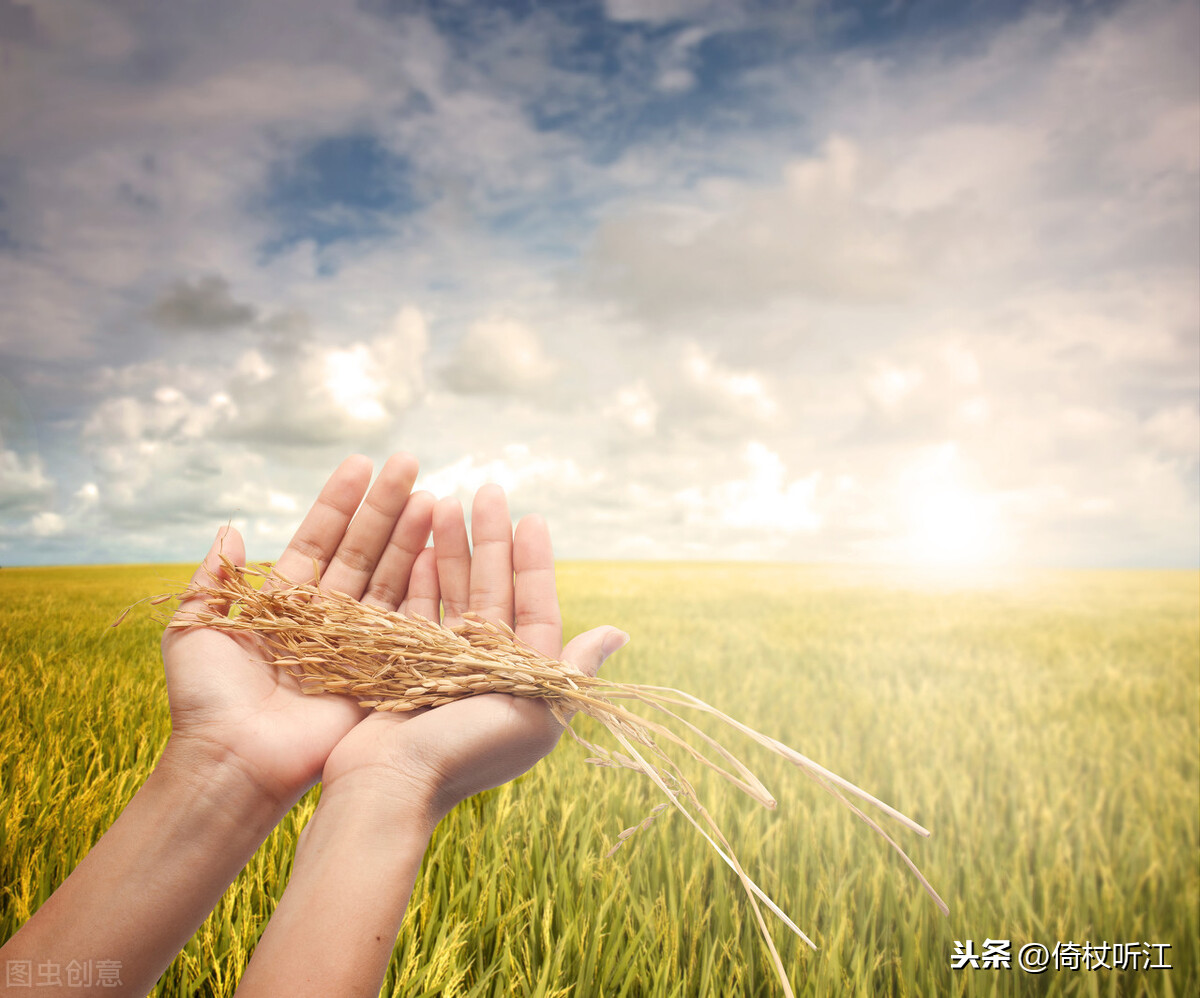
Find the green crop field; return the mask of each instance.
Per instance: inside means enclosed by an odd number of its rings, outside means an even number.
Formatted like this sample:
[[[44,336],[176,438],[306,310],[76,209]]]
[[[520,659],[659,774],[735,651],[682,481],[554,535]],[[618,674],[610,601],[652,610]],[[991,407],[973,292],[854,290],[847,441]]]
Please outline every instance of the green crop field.
[[[697,775],[697,784],[749,873],[820,946],[812,953],[774,920],[771,926],[798,995],[1194,995],[1200,992],[1200,731],[1200,579],[1195,572],[1053,572],[974,589],[907,585],[900,576],[776,565],[564,564],[559,576],[568,634],[605,622],[622,626],[634,640],[605,667],[613,678],[678,686],[780,739],[894,805],[933,831],[928,841],[884,821],[951,906],[945,919],[888,846],[799,771],[749,743],[736,746],[781,802],[769,813],[715,780]],[[442,822],[426,858],[384,988],[395,995],[766,996],[781,993],[737,880],[678,815],[665,814],[606,859],[620,830],[639,821],[658,801],[653,785],[635,773],[590,767],[581,748],[566,738],[549,758],[516,783],[469,801]],[[7,939],[81,859],[145,779],[169,732],[157,626],[137,612],[115,631],[106,626],[125,605],[187,578],[190,568],[149,567],[0,570],[0,938]],[[279,825],[163,978],[156,995],[230,995],[287,880],[296,836],[315,805],[315,790]],[[1137,969],[1019,969],[1022,946],[1068,944],[1136,944]],[[951,968],[956,939],[980,952],[988,940],[1010,940],[1011,968]],[[1144,969],[1143,943],[1168,969]],[[577,719],[595,741],[605,733]]]

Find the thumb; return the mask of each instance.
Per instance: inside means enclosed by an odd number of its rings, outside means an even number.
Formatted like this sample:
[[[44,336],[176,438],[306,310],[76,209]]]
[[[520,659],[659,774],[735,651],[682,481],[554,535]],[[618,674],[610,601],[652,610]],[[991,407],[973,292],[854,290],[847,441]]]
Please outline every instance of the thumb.
[[[589,676],[595,676],[606,659],[629,641],[629,635],[615,627],[604,625],[575,636],[563,649],[561,658]]]
[[[177,608],[176,615],[194,613],[202,609],[208,609],[220,612],[227,610],[227,606],[217,606],[198,595],[197,590],[215,583],[228,574],[222,562],[223,556],[237,566],[245,565],[245,549],[243,540],[239,532],[230,525],[219,530],[205,558],[193,575],[186,592],[190,595]]]

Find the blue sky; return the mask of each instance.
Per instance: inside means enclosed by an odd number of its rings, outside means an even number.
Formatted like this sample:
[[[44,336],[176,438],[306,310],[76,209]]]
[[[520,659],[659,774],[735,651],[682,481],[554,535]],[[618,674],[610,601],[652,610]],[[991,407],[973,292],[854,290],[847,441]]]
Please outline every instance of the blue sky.
[[[1195,566],[1200,559],[1200,24],[1195,3],[804,3],[679,0],[537,3],[295,1],[157,5],[71,0],[0,0],[0,564],[192,560],[230,517],[246,533],[252,557],[274,558],[329,470],[347,453],[415,452],[430,490],[467,496],[487,479],[506,485],[514,511],[546,514],[561,557],[753,558],[948,566],[1095,565]]]

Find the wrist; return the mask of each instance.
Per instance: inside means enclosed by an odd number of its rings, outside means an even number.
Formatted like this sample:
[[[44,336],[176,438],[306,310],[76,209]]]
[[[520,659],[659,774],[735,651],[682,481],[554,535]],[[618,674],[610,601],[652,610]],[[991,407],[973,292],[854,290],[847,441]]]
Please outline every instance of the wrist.
[[[295,802],[288,790],[263,779],[236,752],[217,742],[199,737],[172,733],[155,768],[158,777],[172,786],[188,793],[195,800],[235,819],[248,834],[255,833],[261,842]]]
[[[286,993],[302,998],[331,994],[362,996],[378,995],[413,886],[436,820],[426,798],[414,792],[402,791],[382,773],[354,772],[323,785],[319,805],[300,836],[288,886],[256,948],[238,989],[238,998],[255,998]]]
[[[401,770],[389,765],[379,764],[324,778],[317,814],[324,813],[330,822],[342,822],[351,817],[364,834],[378,837],[382,841],[395,841],[397,834],[427,842],[439,822],[457,802],[442,790],[438,781],[411,770]]]

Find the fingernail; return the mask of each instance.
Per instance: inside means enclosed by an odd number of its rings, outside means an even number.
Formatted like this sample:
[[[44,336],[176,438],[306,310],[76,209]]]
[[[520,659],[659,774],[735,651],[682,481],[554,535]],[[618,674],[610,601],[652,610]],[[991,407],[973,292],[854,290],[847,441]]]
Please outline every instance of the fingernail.
[[[614,628],[607,634],[602,643],[601,652],[604,659],[626,645],[630,639],[629,634]]]

